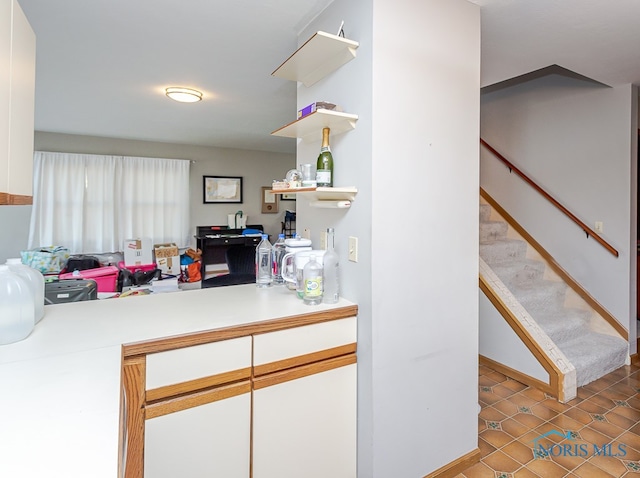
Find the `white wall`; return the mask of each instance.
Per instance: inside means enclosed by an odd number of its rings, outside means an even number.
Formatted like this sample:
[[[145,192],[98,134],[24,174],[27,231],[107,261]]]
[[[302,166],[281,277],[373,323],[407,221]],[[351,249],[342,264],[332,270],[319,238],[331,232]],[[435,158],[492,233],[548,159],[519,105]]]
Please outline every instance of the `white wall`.
[[[309,227],[314,242],[328,225],[336,228],[336,246],[340,253],[343,295],[359,304],[358,337],[358,477],[422,477],[477,448],[478,258],[478,169],[480,24],[478,7],[466,1],[450,0],[410,1],[336,0],[298,36],[300,44],[318,30],[335,33],[343,19],[346,37],[360,42],[356,59],[310,88],[298,87],[298,108],[319,99],[339,103],[345,111],[360,115],[355,131],[332,137],[336,186],[356,186],[360,191],[350,210],[318,210],[298,201],[298,231]],[[298,164],[316,158],[320,147],[320,133],[316,142],[298,144]],[[347,262],[347,236],[359,238],[359,263]]]
[[[499,162],[483,148],[481,152],[481,185],[530,233],[601,303],[635,336],[635,288],[631,279],[636,260],[635,239],[635,175],[637,124],[637,109],[633,88],[629,85],[612,88],[556,75],[552,75],[481,96],[481,135],[490,144],[537,182],[561,203],[594,229],[596,220],[604,223],[604,238],[620,252],[620,258],[614,257],[569,220]],[[635,351],[635,339],[630,343]]]
[[[479,291],[479,353],[484,356],[513,369],[535,378],[545,383],[549,383],[550,378],[548,373],[540,364],[536,358],[493,305],[482,291]]]
[[[15,258],[20,257],[20,251],[26,249],[26,245],[28,240],[30,216],[31,214],[31,206],[15,206],[0,206],[0,224],[2,225],[0,229],[0,264],[4,264],[7,258]]]
[[[295,167],[295,155],[255,151],[196,146],[84,136],[37,132],[35,138],[35,150],[97,154],[110,154],[192,160],[190,178],[191,212],[190,227],[194,234],[197,226],[218,225],[227,225],[227,214],[242,210],[248,217],[248,224],[262,224],[267,232],[273,236],[280,232],[285,209],[295,209],[295,201],[281,201],[278,214],[261,214],[260,190],[261,186],[270,186],[273,179],[283,178],[288,170]],[[243,204],[203,204],[203,195],[202,191],[204,175],[243,176]],[[194,240],[191,246],[196,246]]]

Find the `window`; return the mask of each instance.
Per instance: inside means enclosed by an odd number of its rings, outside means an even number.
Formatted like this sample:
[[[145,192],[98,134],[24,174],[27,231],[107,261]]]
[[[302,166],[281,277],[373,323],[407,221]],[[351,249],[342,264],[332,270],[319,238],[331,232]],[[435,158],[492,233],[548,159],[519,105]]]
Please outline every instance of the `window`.
[[[95,253],[121,251],[126,238],[150,237],[156,243],[175,242],[180,247],[189,245],[189,161],[183,160],[43,152],[36,152],[34,156],[34,194],[29,239],[29,248],[51,245],[60,245],[69,248],[72,253]]]

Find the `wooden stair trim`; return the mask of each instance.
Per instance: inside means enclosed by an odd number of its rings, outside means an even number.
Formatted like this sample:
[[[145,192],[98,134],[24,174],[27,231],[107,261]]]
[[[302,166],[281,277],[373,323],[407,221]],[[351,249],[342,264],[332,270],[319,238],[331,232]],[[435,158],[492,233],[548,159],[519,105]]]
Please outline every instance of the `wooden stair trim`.
[[[628,341],[629,337],[628,332],[620,322],[601,304],[592,296],[574,279],[569,274],[520,224],[489,195],[483,188],[480,188],[480,194],[516,232],[522,236],[528,244],[536,250],[546,261],[553,271],[561,277],[569,287],[612,326],[621,337]]]
[[[510,309],[481,275],[479,278],[479,285],[481,290],[512,329],[549,375],[549,382],[547,391],[556,397],[559,401],[564,402],[566,394],[563,387],[564,381],[564,374],[533,338],[520,322]]]

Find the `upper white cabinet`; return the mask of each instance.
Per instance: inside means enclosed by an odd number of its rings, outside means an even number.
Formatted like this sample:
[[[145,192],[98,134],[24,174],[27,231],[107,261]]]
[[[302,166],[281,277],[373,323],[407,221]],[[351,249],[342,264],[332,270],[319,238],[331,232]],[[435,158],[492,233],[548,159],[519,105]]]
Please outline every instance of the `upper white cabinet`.
[[[274,76],[289,80],[302,82],[307,87],[312,85],[351,60],[355,58],[359,43],[342,37],[324,32],[318,31],[271,74]]]
[[[36,44],[35,35],[16,0],[0,0],[0,177],[0,204],[31,204],[32,196],[35,79],[35,64]]]

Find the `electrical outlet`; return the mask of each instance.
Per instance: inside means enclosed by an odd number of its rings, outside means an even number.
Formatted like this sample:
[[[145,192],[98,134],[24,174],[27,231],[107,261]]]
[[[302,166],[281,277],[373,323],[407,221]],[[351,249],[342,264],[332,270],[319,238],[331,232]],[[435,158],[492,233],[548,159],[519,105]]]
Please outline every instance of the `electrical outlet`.
[[[327,248],[327,232],[325,231],[323,231],[320,236],[320,249],[322,250],[326,250]]]
[[[302,237],[306,239],[311,239],[311,232],[309,228],[304,228],[303,230]]]
[[[352,237],[350,236],[348,240],[348,257],[349,261],[354,262],[358,262],[358,238],[356,237]]]
[[[595,231],[599,233],[603,233],[603,222],[601,221],[596,221],[595,224]]]

